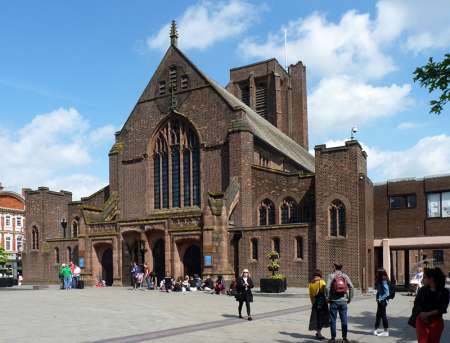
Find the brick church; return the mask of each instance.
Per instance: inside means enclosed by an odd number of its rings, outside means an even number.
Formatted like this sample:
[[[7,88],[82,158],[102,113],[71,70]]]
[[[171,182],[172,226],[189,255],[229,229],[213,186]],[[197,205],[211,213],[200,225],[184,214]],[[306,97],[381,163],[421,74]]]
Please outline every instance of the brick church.
[[[72,201],[72,193],[65,191],[54,192],[43,186],[36,190],[26,189],[27,238],[23,258],[24,280],[30,283],[58,282],[59,263],[73,260],[82,267],[82,277],[91,284],[104,279],[108,285],[126,285],[130,283],[130,266],[132,262],[147,263],[159,278],[168,275],[176,277],[195,274],[223,275],[229,279],[247,267],[256,281],[268,275],[266,254],[274,249],[280,253],[281,273],[286,274],[289,285],[305,286],[315,268],[328,272],[335,261],[342,263],[356,285],[363,288],[371,284],[374,267],[373,186],[367,175],[366,154],[356,140],[347,141],[344,146],[331,148],[321,145],[315,146],[314,157],[308,150],[308,124],[305,65],[299,62],[285,70],[275,58],[230,70],[230,81],[225,88],[209,78],[178,49],[176,28],[173,23],[170,36],[171,44],[121,130],[116,133],[115,142],[109,153],[109,185],[80,201]]]

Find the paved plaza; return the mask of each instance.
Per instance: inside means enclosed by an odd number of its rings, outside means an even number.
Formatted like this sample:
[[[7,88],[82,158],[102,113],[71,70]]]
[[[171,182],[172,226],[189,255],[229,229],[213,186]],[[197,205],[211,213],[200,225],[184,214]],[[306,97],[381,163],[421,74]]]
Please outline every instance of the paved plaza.
[[[65,342],[175,342],[277,342],[281,343],[302,342],[317,342],[307,330],[310,309],[309,300],[304,289],[290,289],[288,294],[266,296],[268,295],[256,294],[252,309],[255,319],[251,322],[236,318],[237,304],[232,297],[206,294],[202,292],[184,293],[164,293],[157,291],[132,290],[125,288],[87,288],[83,290],[64,291],[56,289],[31,290],[23,289],[0,289],[0,301],[4,314],[0,323],[0,342]],[[415,342],[415,331],[406,324],[412,306],[413,298],[399,293],[389,307],[388,311],[391,327],[391,337],[375,337],[371,335],[375,312],[375,304],[372,296],[358,296],[350,306],[349,338],[353,342]],[[446,328],[442,342],[450,342],[450,316],[446,315]],[[329,338],[329,331],[325,330],[325,335]]]

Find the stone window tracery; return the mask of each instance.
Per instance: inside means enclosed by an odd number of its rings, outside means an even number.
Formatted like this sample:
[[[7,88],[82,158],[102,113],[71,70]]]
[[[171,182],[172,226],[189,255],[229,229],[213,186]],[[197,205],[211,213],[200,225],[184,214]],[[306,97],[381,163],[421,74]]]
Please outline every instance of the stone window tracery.
[[[284,199],[280,209],[281,209],[281,222],[282,224],[295,223],[299,222],[298,207],[298,206],[295,200],[289,197],[285,199]]]
[[[161,128],[156,137],[153,155],[154,187],[154,209],[200,206],[200,148],[197,136],[189,124],[178,118],[174,118],[170,120]]]
[[[274,225],[275,223],[275,208],[274,204],[271,200],[267,199],[266,199],[261,202],[261,203],[258,210],[259,214],[259,225]]]
[[[339,200],[334,200],[330,205],[328,209],[329,215],[329,232],[330,236],[335,237],[346,237],[346,220],[345,207],[343,203]]]

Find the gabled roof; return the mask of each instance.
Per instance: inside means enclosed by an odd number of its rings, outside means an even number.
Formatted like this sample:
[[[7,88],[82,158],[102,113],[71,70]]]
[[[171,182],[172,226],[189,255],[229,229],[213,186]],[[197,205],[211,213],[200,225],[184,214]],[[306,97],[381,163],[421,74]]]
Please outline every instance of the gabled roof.
[[[104,203],[102,208],[97,208],[90,206],[82,205],[81,210],[84,220],[86,224],[94,224],[98,223],[113,222],[116,218],[117,213],[118,215],[118,205],[119,197],[117,192],[113,192],[110,196],[108,200]]]
[[[234,110],[242,110],[244,113],[244,123],[237,123],[237,125],[249,130],[254,135],[293,161],[311,172],[315,172],[315,166],[314,157],[307,150],[261,116],[235,96],[206,75],[200,70],[177,48],[172,46],[175,50],[189,62],[192,66]]]

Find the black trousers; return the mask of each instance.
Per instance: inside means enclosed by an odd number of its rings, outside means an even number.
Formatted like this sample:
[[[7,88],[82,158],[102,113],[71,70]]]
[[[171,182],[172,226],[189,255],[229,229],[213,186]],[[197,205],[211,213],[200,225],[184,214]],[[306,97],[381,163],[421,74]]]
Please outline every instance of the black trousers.
[[[380,324],[381,319],[383,324],[384,329],[388,329],[388,322],[386,312],[387,302],[385,301],[380,301],[382,302],[377,302],[377,308],[375,324],[375,329],[378,329]]]
[[[242,308],[245,301],[247,314],[249,317],[251,314],[250,307],[250,303],[248,299],[244,299],[246,300],[239,300],[239,304],[238,308],[239,314],[240,316],[242,312]]]

